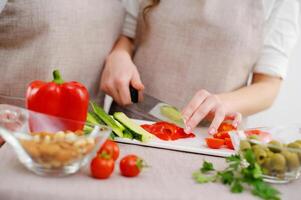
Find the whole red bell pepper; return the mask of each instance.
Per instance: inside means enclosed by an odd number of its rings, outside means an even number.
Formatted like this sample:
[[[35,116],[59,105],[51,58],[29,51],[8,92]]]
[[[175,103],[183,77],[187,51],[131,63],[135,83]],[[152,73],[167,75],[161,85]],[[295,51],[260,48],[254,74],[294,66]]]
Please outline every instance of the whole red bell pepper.
[[[58,70],[55,70],[53,73],[54,80],[50,82],[46,82],[38,80],[31,82],[27,89],[26,98],[26,105],[28,109],[34,111],[62,118],[45,119],[45,116],[40,116],[37,114],[31,114],[30,127],[31,131],[47,131],[54,130],[58,131],[60,130],[64,131],[69,130],[71,131],[82,130],[86,120],[89,101],[89,95],[87,90],[83,84],[74,81],[70,82],[64,82]],[[55,127],[48,127],[50,126],[57,126]],[[49,130],[44,130],[45,128]]]

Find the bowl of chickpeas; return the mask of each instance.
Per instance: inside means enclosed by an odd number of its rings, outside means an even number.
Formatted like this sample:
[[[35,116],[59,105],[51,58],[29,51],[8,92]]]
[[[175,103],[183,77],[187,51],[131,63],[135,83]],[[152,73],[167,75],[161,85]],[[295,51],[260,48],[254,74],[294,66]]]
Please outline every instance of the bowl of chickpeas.
[[[267,182],[274,183],[287,183],[295,180],[300,177],[301,167],[301,129],[297,124],[292,126],[280,127],[270,127],[258,128],[250,130],[246,130],[245,132],[247,136],[240,140],[239,145],[239,152],[243,152],[248,150],[252,151],[257,163],[262,169],[262,174],[263,179]],[[256,137],[256,135],[248,136],[247,132],[257,132],[259,136],[261,132],[270,134],[269,140],[261,140]]]
[[[106,126],[88,124],[84,122],[73,121],[35,112],[15,106],[0,104],[0,136],[14,149],[19,160],[27,169],[39,175],[62,176],[75,173],[82,167],[87,164],[110,135],[111,129]],[[68,127],[77,127],[77,130],[68,130]],[[39,123],[34,126],[35,131],[32,127],[32,123]]]

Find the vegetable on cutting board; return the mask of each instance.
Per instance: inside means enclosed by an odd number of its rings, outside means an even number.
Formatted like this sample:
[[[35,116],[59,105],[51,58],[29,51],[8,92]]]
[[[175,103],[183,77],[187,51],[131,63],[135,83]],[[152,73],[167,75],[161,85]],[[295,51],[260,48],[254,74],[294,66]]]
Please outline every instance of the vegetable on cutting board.
[[[113,132],[118,136],[121,137],[123,137],[123,131],[125,130],[124,126],[120,126],[120,124],[119,124],[109,115],[99,106],[95,103],[91,103],[92,108],[94,113],[107,125],[112,128]]]
[[[237,130],[234,126],[228,123],[224,122],[223,122],[218,129],[218,132],[213,135],[213,138],[206,138],[205,141],[208,147],[212,149],[219,149],[223,147],[225,147],[229,149],[234,149],[230,136],[228,132],[229,131]]]
[[[87,123],[90,123],[88,124],[94,125],[105,124],[96,114],[92,112],[88,112],[87,115]]]
[[[171,120],[172,121],[177,123],[178,124],[182,123],[183,122],[181,113],[177,110],[178,109],[174,107],[169,105],[164,105],[160,107],[160,113],[164,116]]]
[[[153,136],[148,132],[141,127],[132,120],[125,115],[124,113],[120,112],[115,112],[113,115],[115,119],[128,129],[133,135],[133,139],[134,138],[143,142],[146,142],[150,140]]]
[[[108,126],[112,128],[114,134],[115,134],[119,137],[123,138],[134,139],[138,140],[142,142],[146,142],[150,140],[153,136],[142,128],[131,119],[127,117],[124,113],[118,112],[117,112],[113,114],[115,115],[111,116],[104,111],[101,107],[94,103],[90,103],[93,111],[92,112],[88,114],[87,122],[93,124],[100,124],[103,122]],[[98,119],[102,121],[98,122],[97,121]]]
[[[192,133],[188,133],[190,134],[185,133],[183,128],[177,126],[177,125],[167,122],[162,122],[157,122],[153,124],[145,124],[141,125],[141,127],[150,133],[154,135],[160,139],[165,141],[172,140],[172,141],[184,138],[193,138],[196,136]]]
[[[26,96],[26,107],[30,110],[47,114],[62,118],[78,121],[83,123],[75,123],[71,121],[61,120],[60,125],[61,125],[60,129],[73,131],[82,130],[84,126],[84,122],[86,121],[89,99],[89,95],[87,90],[83,84],[74,81],[70,82],[64,82],[58,70],[53,70],[53,81],[47,82],[37,80],[30,83],[27,89]],[[31,115],[30,124],[30,128],[32,132],[37,132],[42,130],[43,128],[40,122],[41,118],[37,118]],[[46,118],[50,120],[57,124],[57,119]]]

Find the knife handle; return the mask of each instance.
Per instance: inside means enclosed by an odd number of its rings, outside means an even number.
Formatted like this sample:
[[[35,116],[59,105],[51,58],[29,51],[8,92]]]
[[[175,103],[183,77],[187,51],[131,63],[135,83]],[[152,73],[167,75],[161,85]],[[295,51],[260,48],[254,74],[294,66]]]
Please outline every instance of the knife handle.
[[[134,103],[138,103],[138,90],[133,87],[130,85],[129,88],[131,97],[131,101]]]

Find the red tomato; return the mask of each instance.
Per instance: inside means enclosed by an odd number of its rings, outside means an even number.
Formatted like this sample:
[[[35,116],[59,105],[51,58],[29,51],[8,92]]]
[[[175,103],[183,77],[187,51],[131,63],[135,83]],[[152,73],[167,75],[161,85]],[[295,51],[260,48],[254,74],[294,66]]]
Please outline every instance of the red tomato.
[[[223,139],[213,138],[206,138],[205,140],[207,144],[208,147],[213,149],[217,149],[221,148],[224,144],[224,140]]]
[[[118,146],[117,143],[111,140],[107,140],[98,151],[97,154],[102,154],[104,152],[112,157],[115,162],[119,156],[120,151]]]
[[[109,156],[104,154],[102,155],[98,155],[91,161],[90,166],[91,175],[95,178],[100,179],[105,179],[109,177],[112,173],[114,169],[114,160]]]
[[[234,148],[233,144],[230,138],[225,138],[225,143],[226,147],[233,150]]]
[[[228,131],[237,130],[232,124],[227,123],[223,122],[225,123],[222,123],[218,129],[218,132],[224,132]]]
[[[212,136],[215,138],[222,139],[230,138],[230,134],[229,136],[228,132],[218,132],[220,133],[216,133]]]
[[[130,177],[134,177],[138,175],[145,166],[145,164],[143,160],[135,155],[126,155],[120,162],[120,171],[123,176]]]

